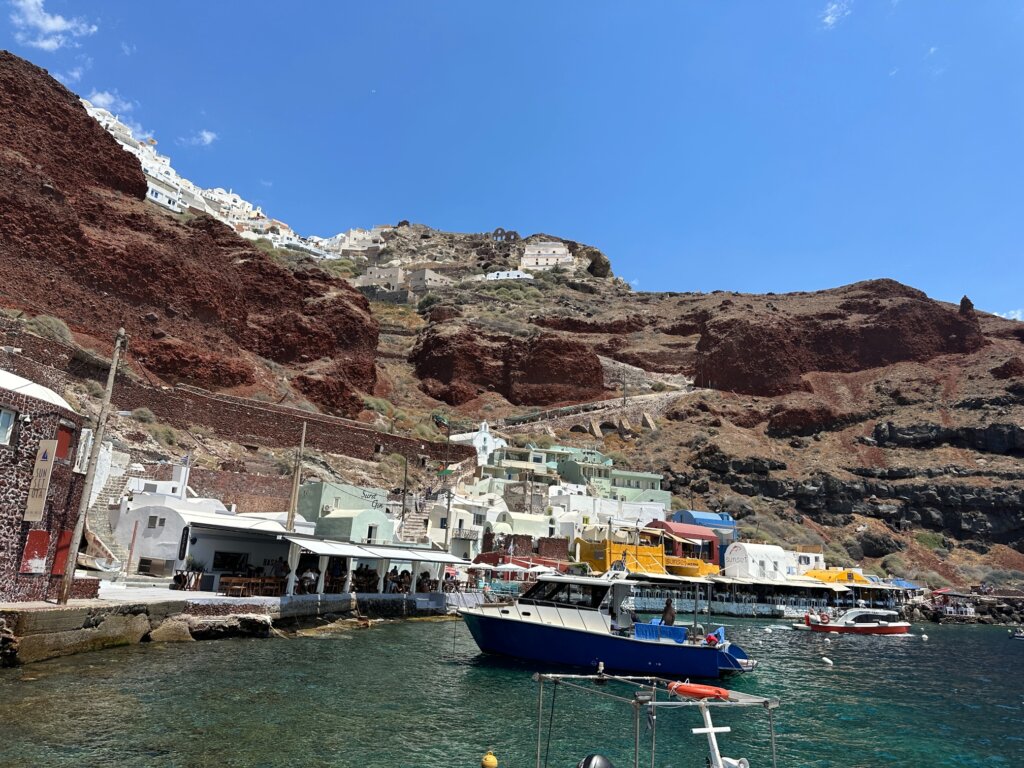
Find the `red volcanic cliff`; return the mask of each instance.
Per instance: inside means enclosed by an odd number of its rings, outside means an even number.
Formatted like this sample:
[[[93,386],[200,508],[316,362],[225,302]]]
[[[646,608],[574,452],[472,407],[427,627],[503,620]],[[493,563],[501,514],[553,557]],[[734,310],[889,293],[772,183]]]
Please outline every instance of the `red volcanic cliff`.
[[[587,346],[556,335],[541,334],[527,339],[479,331],[463,326],[451,327],[434,324],[420,337],[410,359],[426,393],[453,405],[463,404],[487,390],[498,392],[515,405],[547,405],[564,402],[578,402],[600,398],[603,390],[603,371],[597,355]]]
[[[106,346],[121,322],[129,330],[133,360],[164,380],[189,382],[213,389],[239,387],[258,392],[272,377],[266,359],[287,366],[287,375],[298,377],[297,388],[323,408],[352,414],[361,408],[355,390],[371,390],[375,382],[374,360],[378,329],[363,295],[318,269],[292,272],[209,217],[175,215],[144,202],[147,186],[137,160],[117,144],[85,111],[75,96],[39,68],[4,51],[0,54],[0,305],[61,317],[79,337],[91,337]],[[315,365],[326,357],[334,361],[331,366]]]
[[[814,294],[791,294],[774,299],[763,312],[727,312],[701,324],[694,375],[698,385],[749,394],[777,395],[805,388],[800,377],[812,371],[847,372],[880,367],[906,361],[922,362],[946,354],[975,352],[987,343],[972,309],[957,310],[928,298],[924,293],[890,280],[872,280]]]

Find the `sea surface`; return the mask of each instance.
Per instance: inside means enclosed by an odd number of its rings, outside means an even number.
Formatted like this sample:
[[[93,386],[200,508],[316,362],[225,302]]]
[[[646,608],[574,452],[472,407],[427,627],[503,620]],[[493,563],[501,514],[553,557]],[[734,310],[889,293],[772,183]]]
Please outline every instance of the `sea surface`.
[[[482,656],[461,622],[396,622],[293,639],[208,641],[185,644],[149,644],[71,657],[0,671],[0,767],[72,767],[396,768],[400,767],[475,768],[486,750],[493,749],[503,768],[526,768],[535,765],[538,697],[531,666]],[[791,631],[782,623],[729,620],[727,632],[763,664],[755,673],[733,680],[730,687],[783,700],[775,712],[779,766],[851,767],[882,766],[1024,766],[1024,642],[1008,640],[1006,628],[917,626],[909,637],[829,637]],[[617,768],[632,766],[633,720],[628,706],[559,687],[548,739],[551,691],[546,689],[543,740],[548,765],[569,768],[591,751],[608,755]],[[641,766],[705,767],[706,741],[688,731],[699,724],[696,710],[677,710],[657,717],[657,751],[651,763],[649,729],[643,723]],[[734,728],[720,737],[724,755],[748,758],[754,768],[771,765],[766,716],[761,710],[716,713],[715,724]]]

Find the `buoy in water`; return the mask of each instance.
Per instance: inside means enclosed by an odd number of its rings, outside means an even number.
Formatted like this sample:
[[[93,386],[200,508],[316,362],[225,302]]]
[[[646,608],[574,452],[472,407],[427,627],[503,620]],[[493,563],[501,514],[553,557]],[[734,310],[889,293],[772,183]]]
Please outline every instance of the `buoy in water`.
[[[498,768],[498,760],[494,755],[492,751],[488,751],[485,755],[481,760],[481,768]]]
[[[767,634],[771,634],[773,630],[770,628],[765,628],[764,632]]]
[[[927,641],[929,639],[927,634],[922,634],[922,636],[921,637],[923,641]]]
[[[831,644],[831,640],[828,638],[826,638],[825,637],[824,642],[826,645],[830,645]]]
[[[820,658],[825,664],[829,666],[833,666],[834,662],[829,658],[824,656]]]

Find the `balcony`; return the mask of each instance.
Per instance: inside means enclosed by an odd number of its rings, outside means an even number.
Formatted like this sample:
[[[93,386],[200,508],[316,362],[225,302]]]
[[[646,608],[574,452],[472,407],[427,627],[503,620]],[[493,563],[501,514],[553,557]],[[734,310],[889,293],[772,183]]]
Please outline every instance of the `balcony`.
[[[480,538],[480,529],[466,528],[454,528],[451,533],[452,539],[469,540],[474,541]]]

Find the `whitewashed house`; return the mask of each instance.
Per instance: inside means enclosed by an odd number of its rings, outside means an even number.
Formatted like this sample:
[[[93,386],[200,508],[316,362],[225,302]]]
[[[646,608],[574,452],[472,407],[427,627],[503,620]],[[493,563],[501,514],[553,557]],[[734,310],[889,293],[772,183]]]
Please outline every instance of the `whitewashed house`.
[[[486,421],[481,423],[479,431],[452,435],[450,439],[454,444],[472,445],[477,454],[477,466],[484,466],[488,464],[491,455],[494,451],[507,446],[507,442],[502,438],[492,433]]]
[[[570,268],[573,264],[573,258],[566,245],[560,242],[550,241],[543,242],[530,243],[525,246],[525,251],[520,263],[520,270],[525,271],[532,269],[550,269],[556,267]]]
[[[532,280],[534,275],[519,270],[501,271],[491,272],[484,275],[484,280],[488,281],[511,280]]]

